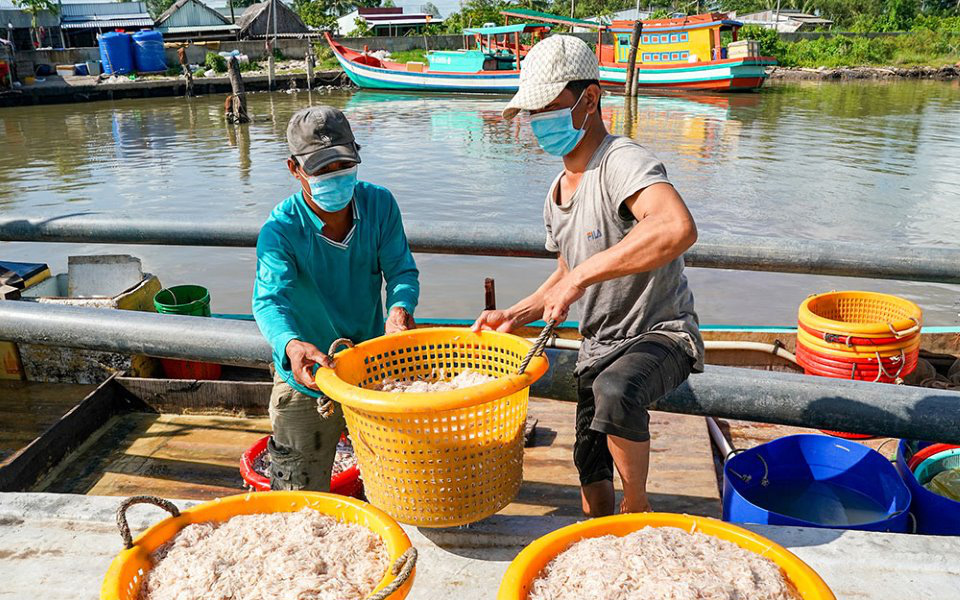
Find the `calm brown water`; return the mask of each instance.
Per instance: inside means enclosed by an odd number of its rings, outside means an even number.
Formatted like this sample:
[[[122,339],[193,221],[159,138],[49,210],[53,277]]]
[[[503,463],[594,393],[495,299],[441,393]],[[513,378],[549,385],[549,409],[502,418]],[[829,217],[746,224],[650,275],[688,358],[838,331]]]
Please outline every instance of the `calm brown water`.
[[[526,122],[504,122],[498,115],[507,98],[427,96],[362,92],[252,94],[249,104],[257,122],[236,129],[222,120],[222,97],[132,100],[0,110],[0,213],[49,216],[81,211],[210,220],[262,222],[275,204],[297,189],[285,168],[285,125],[292,112],[309,104],[328,103],[345,109],[363,146],[360,177],[386,186],[396,193],[406,220],[475,221],[539,224],[544,191],[560,168],[559,160],[540,152]],[[753,95],[645,96],[634,109],[627,110],[621,97],[604,99],[604,116],[614,133],[631,135],[653,150],[663,161],[703,231],[790,238],[884,242],[900,245],[955,246],[960,236],[960,85],[953,83],[909,81],[896,83],[778,84]],[[794,323],[797,304],[811,292],[843,288],[868,288],[906,295],[925,307],[928,324],[959,325],[960,286],[691,269],[690,277],[703,323],[770,325]],[[136,254],[165,284],[198,283],[211,288],[214,312],[248,312],[255,258],[252,250],[0,242],[0,259],[47,262],[63,271],[68,254],[121,251]],[[423,285],[421,316],[471,319],[482,306],[482,278],[495,276],[502,306],[533,290],[552,268],[551,261],[418,255]]]

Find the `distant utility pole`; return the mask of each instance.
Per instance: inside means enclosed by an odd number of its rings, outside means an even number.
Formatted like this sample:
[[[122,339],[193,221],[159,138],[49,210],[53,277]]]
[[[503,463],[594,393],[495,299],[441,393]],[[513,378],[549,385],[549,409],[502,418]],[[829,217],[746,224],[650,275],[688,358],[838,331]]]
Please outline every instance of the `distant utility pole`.
[[[570,16],[571,18],[575,18],[575,4],[576,0],[571,0],[571,12]]]

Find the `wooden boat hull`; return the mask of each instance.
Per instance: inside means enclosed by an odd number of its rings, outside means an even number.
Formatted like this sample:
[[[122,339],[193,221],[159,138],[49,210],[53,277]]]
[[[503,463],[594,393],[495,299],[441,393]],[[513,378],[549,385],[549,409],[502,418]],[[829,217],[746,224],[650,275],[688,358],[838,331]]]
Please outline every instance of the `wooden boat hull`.
[[[404,66],[397,63],[383,62],[341,45],[332,40],[328,34],[327,41],[339,63],[353,83],[361,88],[387,90],[409,90],[439,92],[480,93],[496,93],[509,94],[517,91],[519,84],[519,71],[482,71],[478,73],[430,72],[412,72],[404,70]]]
[[[759,58],[748,58],[697,63],[675,66],[639,66],[638,71],[638,88],[659,88],[722,91],[746,91],[760,88],[766,78],[766,67],[775,63],[771,60]],[[601,85],[613,87],[622,87],[625,83],[627,68],[605,63],[600,66]]]

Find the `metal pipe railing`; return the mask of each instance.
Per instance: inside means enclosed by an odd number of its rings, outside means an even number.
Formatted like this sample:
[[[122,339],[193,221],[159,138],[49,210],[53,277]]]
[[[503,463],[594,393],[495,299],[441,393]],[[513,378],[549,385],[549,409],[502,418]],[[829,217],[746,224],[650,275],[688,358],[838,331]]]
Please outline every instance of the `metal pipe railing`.
[[[701,233],[699,242],[684,255],[687,265],[696,267],[811,274],[960,284],[960,249],[796,240],[723,234]],[[240,247],[255,247],[260,223],[212,222],[115,217],[110,215],[85,213],[44,218],[0,216],[0,241],[26,241]],[[408,222],[405,227],[412,249],[417,252],[448,254],[552,258],[545,248],[542,227],[501,224],[472,224],[437,222]]]
[[[960,443],[960,393],[911,387],[836,380],[737,368],[709,366],[704,374],[692,376],[685,384],[656,403],[655,409],[670,412],[723,417],[779,424],[956,443]],[[23,343],[30,343],[251,366],[266,365],[272,352],[254,322],[167,315],[144,312],[73,307],[30,302],[0,301],[0,339]],[[532,388],[535,395],[569,401],[577,400],[572,376],[575,351],[550,350],[551,370]]]

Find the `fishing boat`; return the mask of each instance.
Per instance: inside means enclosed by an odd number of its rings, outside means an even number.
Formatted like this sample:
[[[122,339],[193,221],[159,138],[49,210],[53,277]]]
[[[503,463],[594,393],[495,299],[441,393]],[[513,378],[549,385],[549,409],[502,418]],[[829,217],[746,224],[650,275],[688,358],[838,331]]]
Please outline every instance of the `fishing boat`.
[[[362,88],[376,89],[487,93],[514,93],[519,87],[520,61],[530,47],[521,41],[521,35],[527,35],[533,44],[549,31],[550,26],[542,24],[515,24],[502,27],[488,27],[464,30],[465,48],[461,50],[440,50],[427,52],[427,63],[416,61],[400,63],[381,58],[366,47],[362,50],[350,49],[337,42],[326,32],[326,39],[338,61],[353,83]]]
[[[511,93],[517,91],[523,58],[535,42],[547,34],[553,25],[589,27],[597,31],[597,57],[600,64],[600,83],[613,88],[625,85],[634,21],[615,21],[609,25],[521,9],[502,10],[505,19],[518,18],[541,23],[519,23],[465,30],[465,50],[427,52],[427,64],[420,62],[397,63],[373,54],[366,46],[362,51],[347,48],[326,34],[327,41],[344,70],[355,84],[362,88],[451,92]],[[742,22],[729,19],[725,13],[710,13],[686,17],[644,21],[636,58],[638,88],[720,91],[748,91],[760,88],[766,77],[766,67],[776,64],[775,58],[760,56],[757,42],[737,39]],[[605,33],[613,36],[613,45],[603,43]],[[724,35],[729,33],[732,42],[724,46]]]

